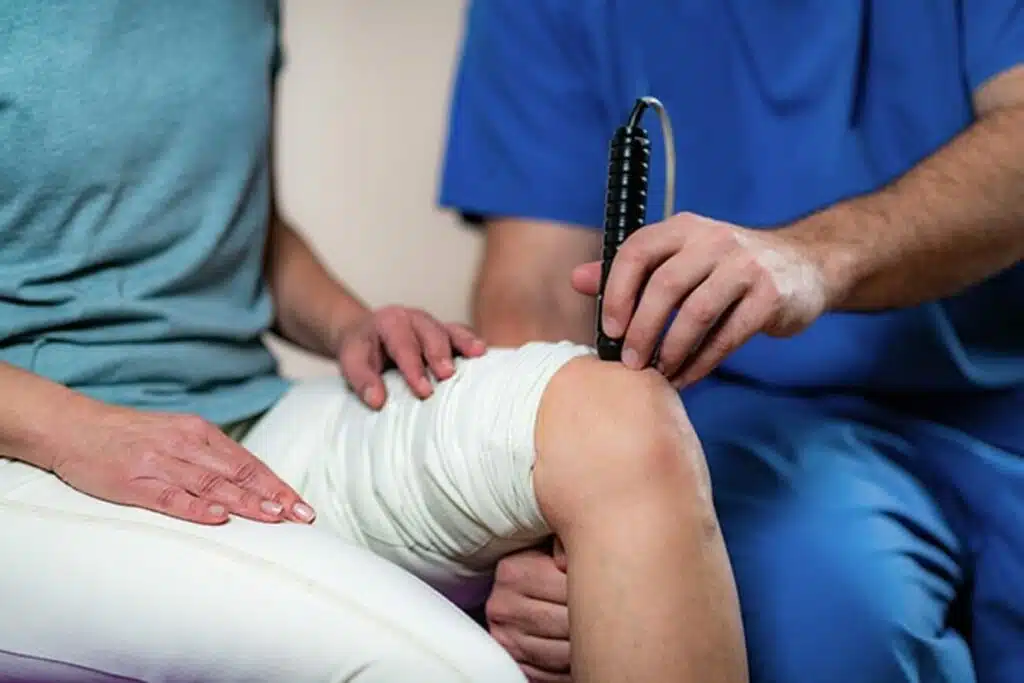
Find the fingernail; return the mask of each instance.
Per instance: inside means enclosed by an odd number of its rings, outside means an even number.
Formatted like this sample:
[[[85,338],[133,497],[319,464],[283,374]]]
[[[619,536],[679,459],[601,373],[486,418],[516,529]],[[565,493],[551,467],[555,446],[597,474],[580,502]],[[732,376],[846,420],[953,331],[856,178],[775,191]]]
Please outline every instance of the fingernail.
[[[211,515],[220,517],[226,515],[226,510],[223,506],[219,505],[211,505],[208,509]]]
[[[281,514],[283,511],[283,505],[275,501],[269,500],[264,500],[260,506],[262,511],[267,514],[276,516]]]
[[[433,386],[429,380],[425,379],[421,379],[417,384],[419,390],[422,394],[426,395],[430,395],[433,391]]]
[[[375,405],[374,396],[375,393],[372,387],[367,387],[361,392],[361,397],[364,402],[369,405]]]
[[[454,366],[451,360],[445,359],[438,363],[440,371],[446,375],[450,375],[454,370]]]
[[[309,506],[303,503],[297,503],[293,505],[292,510],[298,518],[306,522],[311,522],[315,516],[313,509]]]
[[[605,335],[614,339],[620,337],[624,331],[620,327],[617,321],[609,317],[602,317],[602,325]]]
[[[636,351],[631,348],[625,348],[622,352],[621,357],[623,364],[632,369],[639,369],[640,367],[639,357]]]

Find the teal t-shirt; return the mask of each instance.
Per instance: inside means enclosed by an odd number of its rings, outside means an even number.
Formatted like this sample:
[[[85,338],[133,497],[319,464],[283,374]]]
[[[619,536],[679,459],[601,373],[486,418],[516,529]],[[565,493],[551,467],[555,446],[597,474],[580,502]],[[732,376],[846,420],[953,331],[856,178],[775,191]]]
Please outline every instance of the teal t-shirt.
[[[105,401],[148,409],[193,412],[223,424],[268,408],[286,388],[262,339],[272,320],[272,305],[261,272],[270,201],[268,156],[272,83],[277,61],[277,6],[271,0],[0,0],[0,359]]]

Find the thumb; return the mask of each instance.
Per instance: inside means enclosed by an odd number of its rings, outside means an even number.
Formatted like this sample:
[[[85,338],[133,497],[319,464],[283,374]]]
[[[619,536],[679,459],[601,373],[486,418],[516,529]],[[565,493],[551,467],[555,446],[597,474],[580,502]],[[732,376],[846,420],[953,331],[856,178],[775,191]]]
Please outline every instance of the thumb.
[[[379,341],[374,335],[364,334],[355,337],[343,345],[339,358],[341,373],[351,387],[368,407],[375,410],[382,408],[386,398],[386,390],[381,375],[383,367],[383,358]]]
[[[580,293],[587,296],[595,296],[599,293],[601,273],[601,262],[596,261],[583,264],[575,268],[572,272],[571,280],[573,288]]]
[[[553,556],[556,566],[562,573],[566,573],[568,568],[568,563],[566,553],[562,542],[556,536],[553,546]]]

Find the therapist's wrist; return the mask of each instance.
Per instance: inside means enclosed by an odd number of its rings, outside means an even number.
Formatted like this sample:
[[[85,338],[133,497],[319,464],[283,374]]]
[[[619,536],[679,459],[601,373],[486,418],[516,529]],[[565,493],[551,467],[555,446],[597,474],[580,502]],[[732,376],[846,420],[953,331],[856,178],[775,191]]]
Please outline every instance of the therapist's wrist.
[[[850,295],[871,265],[872,249],[865,249],[857,233],[858,227],[865,220],[852,206],[838,205],[803,219],[779,231],[805,258],[821,278],[826,304],[826,310],[843,310]]]

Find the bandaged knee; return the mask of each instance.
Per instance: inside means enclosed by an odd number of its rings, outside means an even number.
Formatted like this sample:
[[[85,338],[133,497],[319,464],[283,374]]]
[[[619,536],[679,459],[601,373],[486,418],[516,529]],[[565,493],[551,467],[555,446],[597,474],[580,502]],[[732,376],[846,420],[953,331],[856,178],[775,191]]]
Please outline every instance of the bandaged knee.
[[[388,402],[379,413],[366,408],[339,380],[302,383],[292,390],[269,417],[291,431],[304,430],[289,442],[289,449],[316,449],[304,466],[293,468],[292,475],[303,494],[316,506],[321,522],[404,567],[460,602],[475,602],[475,592],[485,590],[492,568],[503,555],[539,542],[550,533],[535,496],[532,477],[536,456],[535,429],[542,396],[553,375],[572,359],[592,353],[589,348],[568,343],[532,343],[516,349],[493,349],[481,358],[457,360],[455,376],[435,384],[434,394],[425,401],[413,396],[399,373],[387,373]]]

